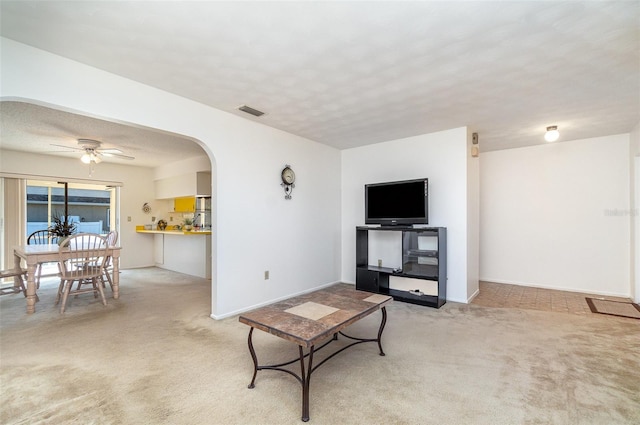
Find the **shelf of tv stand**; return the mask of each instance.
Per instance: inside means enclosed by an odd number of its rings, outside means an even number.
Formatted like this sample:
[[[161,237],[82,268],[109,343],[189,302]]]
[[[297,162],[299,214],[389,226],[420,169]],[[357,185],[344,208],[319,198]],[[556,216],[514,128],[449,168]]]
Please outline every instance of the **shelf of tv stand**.
[[[375,288],[369,287],[364,287],[357,282],[357,289],[376,292],[382,294],[392,296],[395,300],[422,305],[438,308],[446,302],[437,296],[424,294],[420,295],[413,292],[393,289],[389,288],[389,277],[393,276],[417,279],[438,281],[438,275],[428,276],[422,275],[408,274],[400,272],[394,272],[394,269],[385,267],[368,266],[366,267],[358,267],[358,270],[365,270],[377,275],[376,280],[377,284]]]
[[[385,273],[390,274],[394,274],[394,269],[392,268],[385,267],[381,267],[369,265],[369,266],[366,267],[366,269],[372,271]]]
[[[399,272],[392,268],[369,265],[365,267],[357,267],[360,269],[365,269],[374,272],[383,273],[393,276],[420,279],[437,281],[439,276],[438,275],[438,265],[420,265],[420,268],[424,271],[421,273],[405,273],[401,271]],[[425,271],[429,268],[429,272]]]
[[[396,300],[414,304],[416,304],[439,308],[443,303],[439,305],[438,297],[431,295],[419,295],[408,291],[404,291],[396,290],[385,288],[386,289],[381,288],[379,293],[391,296]]]
[[[418,257],[437,257],[438,255],[438,251],[436,250],[425,250],[413,249],[408,251],[408,255]]]

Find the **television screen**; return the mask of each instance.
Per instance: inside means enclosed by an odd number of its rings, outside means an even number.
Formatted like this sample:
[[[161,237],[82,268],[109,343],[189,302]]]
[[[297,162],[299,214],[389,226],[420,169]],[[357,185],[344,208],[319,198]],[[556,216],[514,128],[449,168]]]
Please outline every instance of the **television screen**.
[[[412,180],[372,184],[365,185],[365,224],[398,225],[428,224],[428,178]]]

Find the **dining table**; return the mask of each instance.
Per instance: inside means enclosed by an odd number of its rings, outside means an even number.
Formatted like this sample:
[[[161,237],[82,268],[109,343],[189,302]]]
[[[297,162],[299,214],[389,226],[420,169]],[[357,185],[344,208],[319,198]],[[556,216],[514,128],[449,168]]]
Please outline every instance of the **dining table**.
[[[26,276],[27,274],[26,288],[27,313],[31,314],[35,312],[35,307],[37,299],[36,274],[37,265],[42,263],[57,262],[60,260],[60,248],[58,244],[40,244],[38,245],[20,245],[14,247],[14,264],[16,269],[20,267],[23,260],[26,264]],[[121,247],[117,246],[108,246],[105,254],[112,257],[112,266],[113,299],[119,299],[119,262]]]

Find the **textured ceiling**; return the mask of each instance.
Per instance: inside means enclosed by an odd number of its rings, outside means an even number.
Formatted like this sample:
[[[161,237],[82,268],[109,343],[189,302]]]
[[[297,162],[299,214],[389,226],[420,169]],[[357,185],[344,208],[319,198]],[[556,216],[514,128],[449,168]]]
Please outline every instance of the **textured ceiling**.
[[[174,161],[206,155],[202,148],[190,139],[152,129],[121,124],[22,102],[0,102],[0,146],[4,149],[30,152],[67,157],[80,157],[83,152],[75,149],[79,147],[78,138],[86,138],[101,141],[101,149],[117,148],[125,155],[134,157],[134,161],[112,157],[102,157],[103,161],[131,165],[153,167],[167,163],[168,159]],[[67,150],[60,146],[68,146]]]
[[[545,126],[558,125],[563,141],[629,132],[640,120],[640,1],[500,2],[120,2],[1,1],[1,35],[197,101],[341,149],[464,126],[480,134],[481,151],[542,144]],[[243,103],[267,113],[258,119],[235,109]]]

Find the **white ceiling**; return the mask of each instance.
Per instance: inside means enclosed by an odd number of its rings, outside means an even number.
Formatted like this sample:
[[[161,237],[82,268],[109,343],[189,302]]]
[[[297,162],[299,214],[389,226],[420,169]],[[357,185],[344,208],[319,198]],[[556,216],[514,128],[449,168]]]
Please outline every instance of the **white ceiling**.
[[[58,110],[38,105],[22,102],[2,101],[0,105],[0,146],[4,149],[79,158],[83,152],[76,150],[79,146],[77,138],[85,138],[101,141],[101,149],[117,148],[125,155],[136,157],[133,161],[114,157],[102,157],[103,161],[137,166],[154,167],[167,163],[168,158],[174,161],[206,155],[203,149],[190,139],[177,135],[143,127],[137,127]],[[60,146],[69,146],[68,150]]]
[[[464,126],[479,133],[481,151],[542,144],[545,126],[558,125],[564,141],[629,132],[640,120],[640,1],[360,2],[200,2],[1,1],[1,35],[194,100],[341,149]],[[267,113],[258,119],[236,110],[243,103]],[[122,142],[135,157],[135,145]],[[13,143],[2,134],[2,144]],[[137,137],[122,136],[131,142]]]

